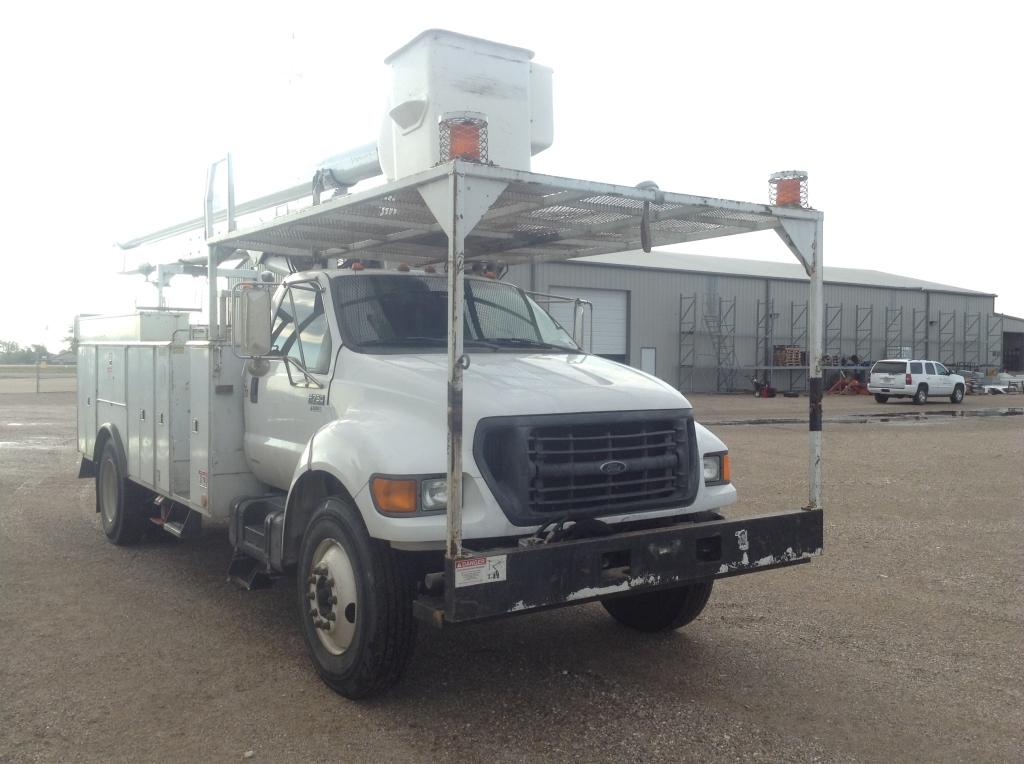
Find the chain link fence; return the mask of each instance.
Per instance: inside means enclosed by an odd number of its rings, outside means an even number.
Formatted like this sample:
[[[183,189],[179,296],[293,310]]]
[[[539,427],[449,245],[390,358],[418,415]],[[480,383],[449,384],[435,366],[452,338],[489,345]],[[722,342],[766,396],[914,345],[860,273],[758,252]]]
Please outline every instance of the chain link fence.
[[[0,364],[0,394],[15,393],[29,394],[61,392],[75,392],[77,388],[77,366],[73,365],[47,364]]]

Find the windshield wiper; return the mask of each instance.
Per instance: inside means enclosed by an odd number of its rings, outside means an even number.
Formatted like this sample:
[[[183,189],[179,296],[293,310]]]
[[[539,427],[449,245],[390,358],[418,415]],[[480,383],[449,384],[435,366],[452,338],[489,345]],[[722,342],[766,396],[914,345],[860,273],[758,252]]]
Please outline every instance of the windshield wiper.
[[[362,347],[377,346],[386,346],[413,347],[420,344],[447,347],[448,342],[446,338],[412,336],[414,337],[383,338],[364,341],[359,343]],[[499,346],[490,342],[465,338],[464,347],[475,346],[481,346],[494,350],[498,350]]]
[[[378,339],[360,341],[358,345],[365,346],[403,346],[421,344],[440,345],[447,346],[447,339],[432,337],[420,337],[414,336],[412,337],[378,338]]]
[[[541,349],[554,349],[564,351],[576,352],[577,348],[561,345],[557,345],[541,341],[524,338],[509,337],[505,338],[488,338],[488,342],[501,346],[527,347]]]

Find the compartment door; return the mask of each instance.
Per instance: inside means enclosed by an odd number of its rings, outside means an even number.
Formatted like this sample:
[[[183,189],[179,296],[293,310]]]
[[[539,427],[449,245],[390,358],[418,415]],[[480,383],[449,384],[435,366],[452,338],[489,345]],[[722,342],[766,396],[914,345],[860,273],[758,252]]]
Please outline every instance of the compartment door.
[[[154,348],[150,346],[128,346],[127,351],[128,360],[127,395],[128,438],[126,444],[129,476],[138,482],[148,485],[154,485],[155,443],[153,424],[153,382],[154,372],[153,368]]]
[[[77,378],[78,416],[77,420],[78,440],[78,450],[87,458],[92,459],[95,444],[96,426],[96,346],[80,345],[78,349],[77,368]]]

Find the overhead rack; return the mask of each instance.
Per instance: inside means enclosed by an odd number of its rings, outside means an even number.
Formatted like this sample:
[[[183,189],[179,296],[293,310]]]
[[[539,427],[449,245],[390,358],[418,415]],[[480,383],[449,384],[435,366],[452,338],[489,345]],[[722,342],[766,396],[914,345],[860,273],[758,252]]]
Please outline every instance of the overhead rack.
[[[821,509],[821,425],[823,296],[822,275],[822,212],[797,206],[776,206],[661,191],[650,184],[634,187],[557,177],[456,160],[415,175],[359,193],[339,197],[245,230],[232,231],[208,238],[208,273],[216,273],[216,264],[241,250],[321,260],[350,258],[417,265],[442,264],[448,273],[448,559],[462,556],[462,379],[465,366],[462,332],[463,280],[466,261],[480,260],[513,263],[553,261],[663,246],[765,230],[775,230],[803,265],[810,278],[808,335],[810,391],[810,494],[807,509]],[[217,341],[217,279],[210,279],[210,336]]]

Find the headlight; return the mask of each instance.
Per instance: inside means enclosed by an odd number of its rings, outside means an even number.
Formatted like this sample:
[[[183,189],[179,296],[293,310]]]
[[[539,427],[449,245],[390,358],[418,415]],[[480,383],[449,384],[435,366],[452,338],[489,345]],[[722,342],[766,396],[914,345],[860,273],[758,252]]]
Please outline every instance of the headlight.
[[[423,480],[421,484],[421,504],[423,510],[434,510],[445,509],[447,506],[447,480],[445,478]]]
[[[706,485],[714,485],[728,483],[730,480],[730,462],[728,453],[706,454],[703,459],[703,476]]]

